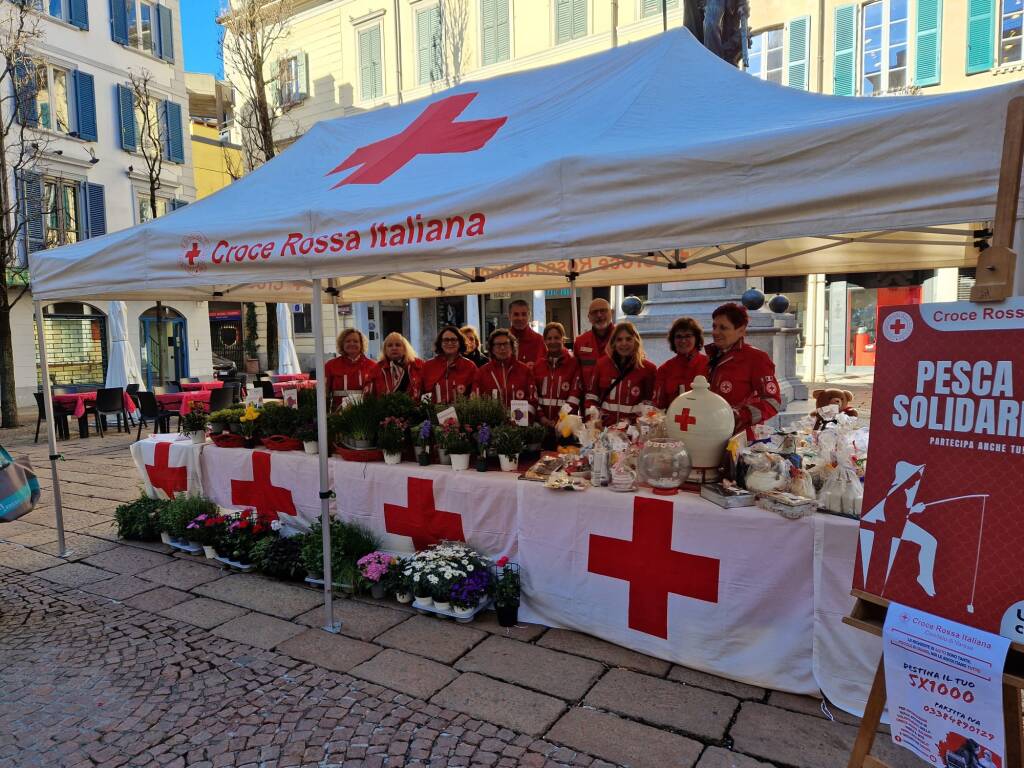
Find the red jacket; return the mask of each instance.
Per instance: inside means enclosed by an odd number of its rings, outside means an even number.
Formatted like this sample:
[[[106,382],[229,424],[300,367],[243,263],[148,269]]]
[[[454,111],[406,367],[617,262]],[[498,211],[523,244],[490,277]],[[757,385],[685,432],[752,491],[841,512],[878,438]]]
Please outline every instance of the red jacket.
[[[537,400],[532,371],[523,363],[511,359],[505,362],[493,359],[477,370],[474,382],[474,392],[481,397],[495,397],[495,393],[508,409],[512,400],[525,400],[529,403],[530,411],[535,412]]]
[[[775,373],[774,363],[766,353],[740,339],[726,353],[721,353],[714,344],[707,345],[706,350],[709,356],[710,380],[710,389],[724,398],[733,407],[736,431],[750,427],[774,417],[782,407],[780,389]]]
[[[538,333],[528,326],[522,330],[511,328],[511,333],[517,338],[517,354],[516,359],[521,362],[532,366],[541,357],[545,355],[546,351],[542,335]]]
[[[452,404],[458,395],[468,396],[473,388],[473,382],[477,369],[473,362],[463,357],[458,357],[449,365],[444,355],[439,355],[424,363],[421,372],[421,394],[431,394],[433,403]]]
[[[690,389],[694,378],[701,375],[708,376],[709,359],[702,351],[696,350],[688,357],[675,355],[658,368],[655,381],[654,403],[658,408],[667,409],[669,405],[679,394]]]
[[[371,392],[376,395],[389,394],[398,391],[403,391],[415,400],[419,400],[423,362],[417,359],[410,362],[408,366],[404,367],[386,360],[379,361],[371,385]]]
[[[607,357],[606,347],[613,329],[613,325],[609,325],[604,337],[599,337],[593,329],[577,336],[573,346],[573,354],[581,366],[581,375],[583,379],[584,391],[591,391],[593,387],[593,380],[596,373],[597,360]]]
[[[634,421],[641,413],[644,406],[650,404],[652,399],[657,368],[654,363],[645,360],[641,365],[631,370],[620,378],[620,372],[610,357],[604,357],[597,362],[593,387],[586,394],[585,407],[599,406],[602,421],[606,426],[623,419]]]
[[[540,414],[553,421],[557,420],[563,404],[568,404],[574,412],[579,410],[583,388],[579,363],[568,350],[564,350],[552,367],[551,358],[546,356],[537,362],[533,371],[540,409]]]
[[[350,360],[346,355],[341,355],[325,363],[325,374],[328,391],[331,399],[332,407],[337,407],[340,403],[343,396],[350,392],[368,392],[377,369],[377,364],[364,355],[360,355],[356,360]]]

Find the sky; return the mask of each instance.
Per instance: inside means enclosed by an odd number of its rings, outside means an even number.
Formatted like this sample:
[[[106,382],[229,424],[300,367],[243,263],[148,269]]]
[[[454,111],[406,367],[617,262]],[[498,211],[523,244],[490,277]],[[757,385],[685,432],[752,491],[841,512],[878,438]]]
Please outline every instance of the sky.
[[[219,28],[215,21],[215,17],[222,4],[221,0],[180,0],[182,19],[181,25],[185,60],[185,68],[187,72],[212,73],[219,77],[223,77],[223,65],[219,53]]]

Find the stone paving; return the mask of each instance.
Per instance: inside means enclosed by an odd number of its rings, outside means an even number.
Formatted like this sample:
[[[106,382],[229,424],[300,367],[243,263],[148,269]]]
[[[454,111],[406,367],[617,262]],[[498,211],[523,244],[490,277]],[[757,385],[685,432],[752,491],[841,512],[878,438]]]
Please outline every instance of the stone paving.
[[[201,558],[173,554],[165,545],[118,542],[112,522],[115,505],[138,496],[139,485],[124,435],[63,442],[62,487],[71,558],[58,559],[45,442],[33,446],[30,429],[0,433],[4,447],[31,455],[45,488],[41,505],[28,516],[0,528],[0,768],[28,766],[203,766],[517,766],[679,766],[686,768],[826,768],[845,765],[858,720],[834,709],[835,721],[828,719],[818,700],[717,678],[570,631],[525,625],[505,631],[489,613],[467,626],[423,616],[393,602],[338,598],[335,616],[344,622],[339,636],[324,632],[320,593],[303,587],[225,571]],[[883,732],[874,752],[896,768],[916,766],[908,753],[895,750]]]

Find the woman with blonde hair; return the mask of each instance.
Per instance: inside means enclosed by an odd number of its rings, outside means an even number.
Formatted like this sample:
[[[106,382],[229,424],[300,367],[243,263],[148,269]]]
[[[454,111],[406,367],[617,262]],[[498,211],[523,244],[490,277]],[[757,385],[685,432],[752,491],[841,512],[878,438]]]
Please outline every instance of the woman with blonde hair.
[[[360,330],[353,328],[348,328],[341,332],[337,338],[337,348],[338,356],[325,364],[325,376],[332,409],[339,408],[344,397],[354,394],[362,394],[368,391],[377,369],[377,364],[367,357],[368,341]]]
[[[467,352],[463,355],[475,364],[479,368],[488,363],[489,359],[488,355],[484,354],[481,349],[481,342],[476,328],[470,325],[465,325],[460,328],[460,332],[463,336],[466,342]]]
[[[592,385],[586,396],[585,402],[587,409],[596,408],[603,424],[610,425],[622,420],[633,422],[652,401],[657,367],[645,358],[641,337],[633,324],[629,322],[621,322],[614,327],[607,345],[607,356],[598,360]]]
[[[384,337],[382,349],[376,372],[373,377],[370,390],[373,394],[380,395],[398,392],[404,392],[417,400],[420,394],[422,362],[417,356],[410,342],[401,333],[393,332]]]

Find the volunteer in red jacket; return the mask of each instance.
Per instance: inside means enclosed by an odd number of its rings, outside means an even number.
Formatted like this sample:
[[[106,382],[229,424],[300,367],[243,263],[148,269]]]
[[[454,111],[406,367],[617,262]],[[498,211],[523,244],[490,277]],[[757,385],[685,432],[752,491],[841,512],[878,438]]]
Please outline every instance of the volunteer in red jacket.
[[[575,338],[573,346],[573,355],[580,364],[583,381],[584,391],[589,391],[592,386],[598,360],[606,356],[608,343],[612,332],[612,313],[610,304],[604,298],[597,298],[590,303],[588,311],[588,318],[591,324],[591,330],[583,333]]]
[[[582,380],[578,362],[564,345],[565,329],[561,323],[551,322],[545,326],[543,336],[546,348],[546,355],[535,365],[533,373],[538,395],[538,410],[540,422],[546,426],[552,426],[556,424],[563,407],[568,406],[568,412],[578,412],[582,393]]]
[[[477,370],[475,364],[463,356],[466,350],[466,341],[457,327],[453,325],[445,325],[436,337],[434,347],[435,357],[423,364],[421,375],[421,394],[430,395],[433,403],[452,404],[459,395],[468,396],[472,390],[473,380]]]
[[[723,397],[733,408],[736,432],[750,428],[775,416],[782,407],[780,389],[775,373],[774,363],[766,353],[746,343],[745,336],[749,320],[747,309],[736,303],[727,303],[717,308],[712,314],[712,331],[713,343],[706,347],[709,360],[711,390]]]
[[[543,337],[529,326],[530,318],[530,306],[525,300],[517,299],[509,304],[509,317],[511,333],[515,336],[517,343],[516,359],[524,363],[532,369],[537,360],[544,356],[545,352]],[[491,352],[489,346],[487,352]]]
[[[410,342],[401,333],[393,332],[386,336],[383,342],[383,350],[371,386],[372,394],[380,395],[402,391],[418,401],[420,395],[422,362],[417,356]]]
[[[655,383],[654,403],[658,408],[667,409],[670,403],[680,394],[691,389],[692,380],[699,375],[707,376],[709,359],[703,352],[703,331],[698,322],[692,318],[682,317],[674,322],[666,336],[670,349],[676,354],[658,368]]]
[[[332,408],[339,408],[343,397],[353,394],[361,394],[368,391],[377,369],[376,363],[367,357],[368,343],[366,338],[358,329],[350,328],[341,332],[337,339],[338,356],[325,364],[325,374],[327,386],[330,396]]]
[[[634,421],[652,401],[657,367],[651,362],[646,360],[640,335],[632,323],[622,322],[614,327],[608,347],[608,355],[598,361],[592,389],[587,392],[585,403],[587,409],[594,407],[598,409],[602,423],[607,427],[621,420]]]
[[[529,367],[516,359],[517,344],[514,336],[510,330],[501,328],[492,331],[488,338],[489,362],[477,369],[474,384],[474,393],[480,397],[490,397],[500,400],[506,408],[510,407],[512,400],[525,400],[528,404],[528,412],[535,414],[537,401],[533,373]]]

